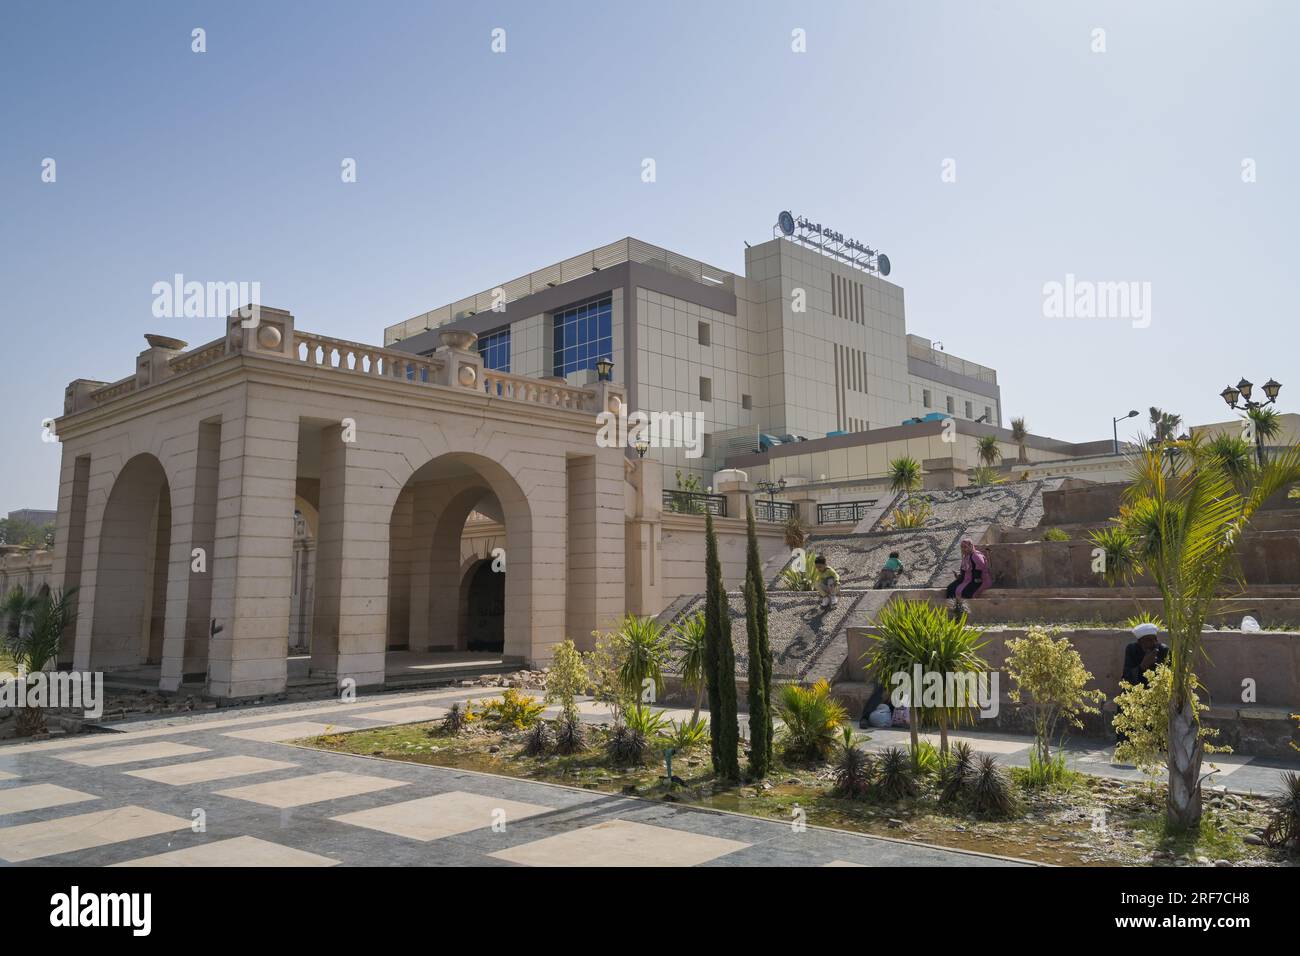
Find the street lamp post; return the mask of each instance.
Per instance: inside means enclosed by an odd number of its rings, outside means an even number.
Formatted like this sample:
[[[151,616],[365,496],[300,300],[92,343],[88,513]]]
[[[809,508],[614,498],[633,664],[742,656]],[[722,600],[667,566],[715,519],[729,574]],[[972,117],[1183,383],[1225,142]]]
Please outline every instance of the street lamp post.
[[[1282,385],[1271,377],[1262,387],[1267,399],[1263,402],[1251,401],[1253,383],[1243,377],[1235,387],[1230,385],[1219,394],[1230,408],[1245,411],[1249,417],[1250,411],[1273,405]],[[1257,463],[1262,466],[1264,462],[1263,434],[1252,423],[1256,447]],[[1243,404],[1238,404],[1239,398]]]
[[[1119,420],[1125,420],[1136,417],[1140,413],[1136,410],[1130,410],[1126,415],[1113,418],[1113,453],[1119,455],[1118,437],[1117,430],[1117,424]]]
[[[785,478],[781,478],[775,482],[768,480],[761,480],[757,483],[760,489],[769,494],[769,520],[775,520],[774,497],[775,493],[779,490],[783,490],[787,483]]]

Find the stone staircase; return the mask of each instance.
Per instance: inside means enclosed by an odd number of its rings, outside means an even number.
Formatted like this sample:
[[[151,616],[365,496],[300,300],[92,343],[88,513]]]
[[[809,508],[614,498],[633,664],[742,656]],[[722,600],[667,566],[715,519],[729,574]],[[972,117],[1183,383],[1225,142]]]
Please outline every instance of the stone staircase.
[[[897,499],[859,523],[869,530],[811,537],[804,548],[825,556],[841,577],[841,594],[838,606],[822,613],[816,594],[781,589],[781,572],[791,560],[781,555],[763,567],[769,590],[769,638],[773,654],[773,679],[806,683],[824,679],[833,681],[847,656],[847,627],[870,625],[881,607],[897,593],[925,593],[938,601],[959,564],[959,543],[964,537],[979,541],[993,523],[1017,527],[1038,522],[1042,515],[1042,493],[1060,484],[1058,478],[985,487],[916,493],[912,498],[929,503],[932,517],[923,528],[903,531],[880,529]],[[744,683],[748,666],[743,591],[728,591],[738,682]],[[891,551],[898,551],[906,569],[894,590],[873,590],[875,579]],[[658,617],[665,626],[703,609],[703,594],[680,597]]]

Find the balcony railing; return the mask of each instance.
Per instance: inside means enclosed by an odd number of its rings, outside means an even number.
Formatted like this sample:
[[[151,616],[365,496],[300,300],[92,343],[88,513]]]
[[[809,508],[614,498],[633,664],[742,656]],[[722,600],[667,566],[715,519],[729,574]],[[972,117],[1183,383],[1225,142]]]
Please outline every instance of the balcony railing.
[[[717,517],[727,517],[726,498],[721,495],[675,490],[663,490],[663,506],[666,511],[674,513],[702,515],[708,512]]]
[[[846,502],[840,502],[817,504],[817,524],[823,524],[858,523],[877,505],[877,499]]]
[[[756,520],[783,524],[799,513],[795,503],[760,498],[754,501],[754,510]]]

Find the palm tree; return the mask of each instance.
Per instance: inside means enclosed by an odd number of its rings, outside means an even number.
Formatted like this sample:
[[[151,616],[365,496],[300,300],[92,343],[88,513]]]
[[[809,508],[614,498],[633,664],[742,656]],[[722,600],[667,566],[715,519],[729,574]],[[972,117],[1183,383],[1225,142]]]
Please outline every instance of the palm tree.
[[[1246,440],[1238,435],[1228,433],[1216,435],[1205,444],[1205,453],[1213,458],[1217,466],[1231,477],[1238,489],[1245,487],[1255,466],[1256,458],[1254,450]]]
[[[1279,414],[1272,408],[1249,408],[1246,413],[1254,433],[1256,444],[1257,458],[1261,463],[1265,456],[1264,445],[1278,437],[1283,429]]]
[[[990,467],[994,466],[1002,457],[997,437],[993,435],[986,435],[977,439],[976,446],[978,458],[983,465]]]
[[[19,636],[7,646],[22,676],[39,672],[45,669],[57,657],[63,632],[76,621],[76,587],[67,590],[43,591],[30,600],[25,622],[28,626],[19,628]],[[19,736],[29,736],[47,729],[42,708],[25,705],[16,712],[15,733]],[[13,595],[12,591],[5,602],[6,615]]]
[[[668,632],[654,617],[640,617],[629,613],[623,621],[618,634],[625,655],[618,671],[618,679],[625,693],[640,703],[648,682],[654,687],[654,700],[658,700],[663,690],[663,666],[669,659],[670,647]]]
[[[676,622],[672,628],[672,642],[679,655],[677,663],[681,676],[683,687],[695,695],[692,723],[698,721],[706,684],[705,663],[705,617],[701,610]]]
[[[1028,463],[1026,444],[1028,433],[1024,417],[1019,417],[1011,419],[1010,426],[1012,439],[1018,444],[1017,462],[1021,464]]]
[[[1165,411],[1153,406],[1149,408],[1149,420],[1153,430],[1153,442],[1158,443],[1174,440],[1178,429],[1182,422],[1182,416]]]
[[[1172,678],[1169,709],[1167,823],[1172,828],[1185,831],[1199,828],[1202,810],[1200,785],[1203,745],[1195,705],[1199,683],[1192,668],[1205,654],[1202,626],[1225,580],[1243,586],[1235,562],[1235,542],[1264,501],[1283,488],[1300,481],[1300,444],[1289,446],[1271,461],[1255,469],[1242,487],[1196,436],[1181,443],[1184,455],[1168,457],[1160,445],[1149,445],[1135,454],[1122,525],[1135,539],[1139,560],[1160,591],[1169,643]]]
[[[0,603],[0,618],[4,624],[3,645],[8,648],[16,647],[24,626],[28,625],[37,600],[36,596],[28,596],[20,586],[15,586]]]
[[[881,686],[890,689],[901,686],[896,675],[904,675],[909,683],[918,664],[924,673],[936,673],[946,675],[979,675],[988,672],[988,666],[978,653],[985,645],[982,629],[968,626],[965,613],[954,619],[944,608],[924,600],[895,600],[885,604],[875,621],[877,634],[868,634],[878,645],[863,658],[868,674]],[[919,752],[919,727],[922,723],[939,725],[942,753],[948,753],[948,728],[974,722],[976,708],[971,700],[961,704],[945,697],[939,706],[923,706],[921,688],[912,687],[909,696],[909,727],[914,758]]]
[[[909,506],[912,492],[920,488],[922,481],[922,471],[920,463],[914,458],[905,456],[890,461],[888,467],[889,489],[896,493],[902,492],[906,494]]]

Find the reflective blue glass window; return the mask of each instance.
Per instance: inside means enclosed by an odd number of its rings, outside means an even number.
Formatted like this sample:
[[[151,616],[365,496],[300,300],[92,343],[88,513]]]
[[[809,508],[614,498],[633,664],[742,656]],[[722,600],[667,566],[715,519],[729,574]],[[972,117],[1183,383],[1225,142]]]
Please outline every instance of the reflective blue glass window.
[[[586,369],[594,369],[598,360],[612,356],[612,298],[607,296],[597,300],[568,308],[554,314],[554,341],[553,374],[561,376]]]

